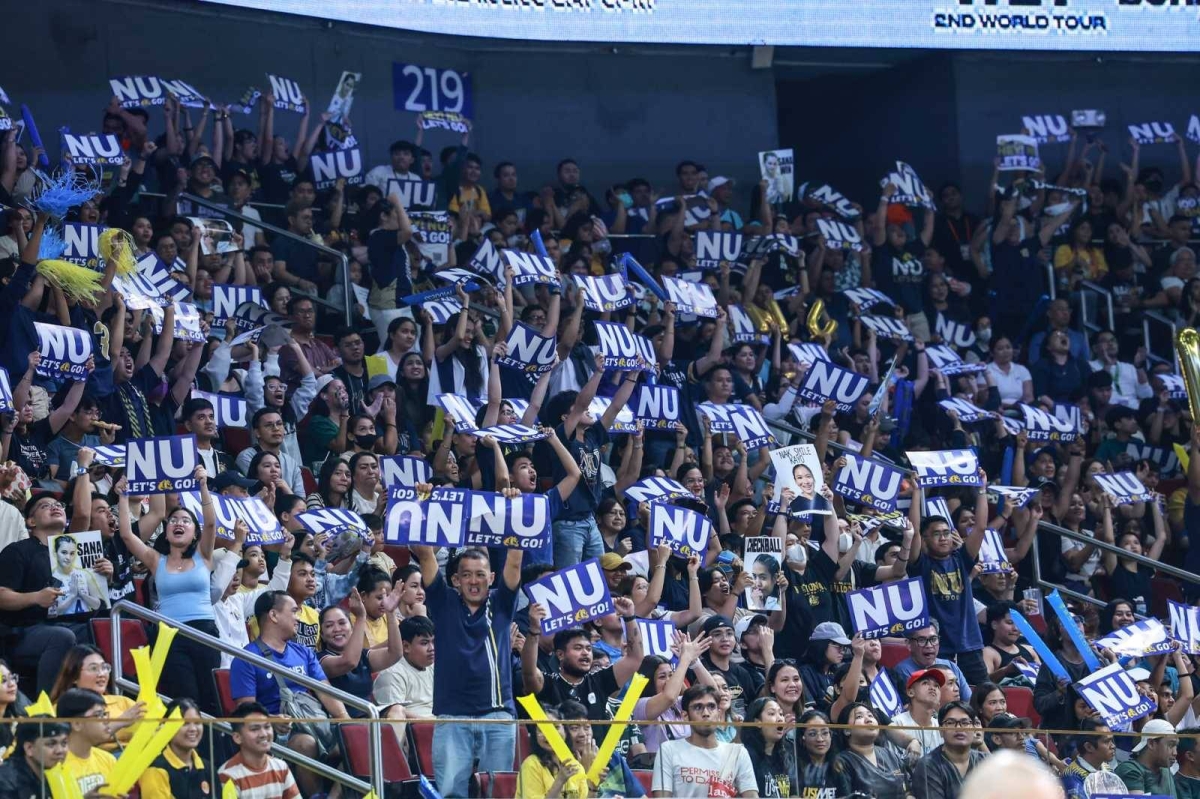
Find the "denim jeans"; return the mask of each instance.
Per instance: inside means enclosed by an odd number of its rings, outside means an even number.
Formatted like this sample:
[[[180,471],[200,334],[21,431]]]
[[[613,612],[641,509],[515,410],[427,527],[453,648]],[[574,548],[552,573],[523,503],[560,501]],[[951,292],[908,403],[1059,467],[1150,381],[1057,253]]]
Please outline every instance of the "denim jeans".
[[[604,544],[594,516],[579,520],[557,521],[553,523],[554,567],[559,570],[577,564],[581,561],[600,557],[604,552]]]
[[[475,724],[473,718],[464,718],[455,723],[435,725],[432,743],[432,759],[438,790],[446,799],[467,797],[470,777],[473,772],[505,772],[513,770],[515,754],[516,736],[516,725],[492,724]],[[484,719],[512,719],[511,714],[504,712],[494,712],[478,717]],[[452,716],[439,716],[440,720],[456,718]],[[478,759],[478,766],[473,765]]]

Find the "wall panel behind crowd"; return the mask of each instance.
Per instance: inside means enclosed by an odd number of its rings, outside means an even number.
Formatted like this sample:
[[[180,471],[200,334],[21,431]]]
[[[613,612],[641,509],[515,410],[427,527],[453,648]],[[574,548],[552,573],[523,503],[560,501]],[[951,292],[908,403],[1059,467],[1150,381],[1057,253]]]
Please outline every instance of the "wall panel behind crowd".
[[[59,0],[52,4],[20,5],[21,35],[10,37],[5,50],[10,63],[27,65],[8,73],[2,84],[15,103],[28,102],[45,135],[64,125],[79,133],[97,129],[109,96],[108,77],[149,73],[186,80],[219,101],[232,102],[252,83],[261,88],[267,71],[297,80],[314,106],[314,117],[324,109],[343,68],[363,72],[351,117],[369,165],[386,162],[390,142],[414,137],[415,114],[393,110],[392,62],[470,71],[478,136],[471,141],[485,161],[484,182],[491,188],[491,166],[501,159],[517,162],[524,188],[533,190],[553,179],[552,164],[569,155],[584,164],[584,182],[601,201],[603,184],[639,175],[664,188],[674,184],[673,164],[685,156],[706,163],[710,173],[734,176],[744,197],[757,176],[755,152],[776,146],[775,94],[770,70],[751,71],[748,51],[728,58],[729,48],[638,48],[647,54],[611,53],[601,46],[570,46],[459,39],[339,25],[330,30],[321,22],[213,6],[132,2]],[[293,138],[299,115],[276,111],[276,131]],[[432,151],[457,140],[443,132],[430,132],[426,143]],[[257,129],[257,115],[234,117],[236,126]],[[152,131],[162,130],[161,113],[153,114]]]

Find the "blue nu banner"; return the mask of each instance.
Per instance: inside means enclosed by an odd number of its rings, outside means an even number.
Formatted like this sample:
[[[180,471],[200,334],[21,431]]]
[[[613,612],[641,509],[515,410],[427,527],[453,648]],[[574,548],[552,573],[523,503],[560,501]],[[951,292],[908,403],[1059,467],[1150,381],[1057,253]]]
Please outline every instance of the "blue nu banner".
[[[788,344],[789,351],[794,359],[799,363],[813,364],[819,361],[829,362],[830,358],[827,351],[822,345],[813,342],[797,343]]]
[[[75,222],[65,222],[63,228],[63,240],[65,247],[62,257],[64,261],[89,268],[95,271],[104,272],[104,266],[99,249],[99,236],[104,228],[102,226]]]
[[[478,428],[475,423],[476,409],[467,398],[456,394],[443,393],[436,395],[435,399],[437,403],[443,410],[447,416],[453,418],[455,425],[455,432],[460,433],[472,432]]]
[[[39,322],[35,322],[41,356],[36,372],[40,376],[57,379],[65,379],[77,382],[86,380],[88,376],[87,363],[92,356],[92,337],[88,332],[80,329]]]
[[[712,433],[733,433],[732,412],[732,406],[716,404],[709,402],[701,402],[696,407],[698,412],[708,419],[710,423],[709,428]]]
[[[1024,507],[1036,496],[1040,493],[1040,489],[1034,488],[1008,486],[988,485],[988,491],[997,495],[1007,501],[1012,501],[1017,508]]]
[[[463,545],[466,529],[466,507],[467,491],[455,488],[435,488],[427,500],[419,501],[414,497],[390,500],[385,513],[384,528],[385,541],[390,544],[459,547]],[[397,493],[403,493],[403,489],[392,489]]]
[[[154,253],[148,253],[137,261],[138,273],[148,281],[149,285],[153,287],[155,295],[173,301],[185,301],[191,294],[190,288],[180,283],[170,276],[171,269]],[[181,268],[175,271],[183,271]]]
[[[595,321],[595,327],[598,335],[600,350],[604,358],[604,368],[628,371],[638,370],[653,371],[656,360],[652,344],[642,336],[631,332],[624,324],[600,321]]]
[[[502,253],[506,263],[514,269],[513,286],[517,287],[532,283],[542,283],[556,287],[560,285],[557,268],[551,258],[536,254],[507,249]]]
[[[707,231],[698,231],[695,236],[695,266],[700,269],[710,270],[719,268],[722,262],[734,264],[741,255],[744,240],[742,234],[731,232]]]
[[[980,483],[978,458],[973,450],[944,450],[928,452],[916,451],[905,453],[917,474],[919,485],[923,487],[952,486],[976,486]]]
[[[620,274],[615,273],[601,276],[572,275],[581,291],[587,309],[599,312],[607,312],[628,307],[634,303],[632,295],[626,290],[626,283]]]
[[[985,371],[986,365],[982,363],[976,363],[968,364],[947,344],[928,345],[925,350],[929,361],[930,369],[941,372],[945,376],[977,373]]]
[[[869,378],[836,365],[826,360],[818,360],[812,363],[799,390],[800,398],[820,405],[829,399],[836,403],[838,413],[848,413],[853,410],[854,405],[867,389],[869,382]]]
[[[546,609],[547,616],[542,620],[542,635],[549,635],[566,628],[581,625],[588,621],[614,612],[614,607],[606,579],[598,559],[591,559],[545,576],[528,584],[524,589],[531,602],[538,603]]]
[[[1174,650],[1174,643],[1164,625],[1157,619],[1149,618],[1119,629],[1115,629],[1107,635],[1095,641],[1095,645],[1118,655],[1138,658],[1169,653]]]
[[[235,527],[238,521],[244,521],[248,528],[245,545],[277,544],[284,540],[283,530],[277,518],[258,497],[240,498],[214,494],[212,509],[215,519],[217,537],[232,541],[235,536]],[[205,521],[205,508],[198,491],[180,493],[183,506],[193,512],[201,522]]]
[[[847,593],[846,597],[851,615],[854,631],[867,639],[889,636],[904,637],[905,633],[929,626],[929,612],[925,594],[920,578],[912,578]]]
[[[636,621],[643,643],[644,654],[662,657],[674,664],[677,660],[677,655],[671,650],[676,630],[674,624],[668,619],[650,619],[638,618]]]
[[[939,401],[939,405],[948,415],[952,412],[957,415],[962,424],[970,424],[983,421],[990,421],[996,418],[997,414],[980,408],[968,400],[953,397]]]
[[[733,343],[754,343],[763,342],[766,337],[758,330],[754,321],[740,305],[726,305],[731,326]]]
[[[116,134],[94,134],[78,135],[62,132],[63,158],[69,158],[74,165],[117,166],[124,164],[126,158]]]
[[[875,678],[870,682],[869,691],[871,703],[875,708],[890,716],[898,714],[903,708],[903,704],[888,674],[886,669],[879,669]]]
[[[235,317],[239,308],[246,303],[251,303],[265,309],[261,291],[257,286],[234,285],[228,284],[213,284],[212,290],[214,326],[223,326],[228,320]]]
[[[1154,712],[1158,708],[1154,698],[1145,697],[1140,694],[1132,677],[1121,668],[1120,664],[1114,663],[1106,667],[1089,674],[1075,684],[1076,689],[1084,699],[1102,718],[1105,724],[1114,729],[1124,729],[1131,723]]]
[[[904,475],[901,471],[847,452],[843,454],[847,464],[838,471],[832,490],[836,493],[853,501],[886,512],[894,511]]]
[[[711,318],[717,318],[717,302],[710,287],[706,283],[688,281],[681,278],[663,276],[661,280],[669,300],[675,303],[679,312]]]
[[[358,513],[344,508],[322,508],[297,514],[294,518],[305,529],[315,535],[324,533],[333,539],[348,531],[356,532],[364,538],[370,538],[372,534],[366,523]]]
[[[432,470],[428,462],[423,458],[399,455],[400,456],[387,456],[380,458],[381,479],[385,488],[401,487],[408,488],[415,488],[418,483],[429,482],[432,475]]]
[[[684,486],[671,478],[661,477],[647,477],[626,488],[625,494],[636,503],[668,501],[674,499],[693,496]]]
[[[520,444],[543,440],[548,436],[537,428],[522,424],[510,424],[506,425],[500,425],[469,431],[477,437],[492,436],[499,442],[505,444]]]
[[[748,450],[754,450],[772,446],[778,444],[775,436],[770,432],[765,419],[759,411],[750,405],[733,405],[730,418],[736,436]]]
[[[667,544],[673,552],[685,558],[695,555],[703,557],[713,531],[712,523],[707,516],[692,510],[663,503],[654,503],[650,510],[650,545],[652,549],[663,543]]]
[[[1009,561],[999,531],[989,528],[985,530],[983,540],[977,558],[982,573],[1007,573],[1012,569],[1012,565]]]
[[[622,434],[636,432],[637,426],[633,411],[627,403],[622,405],[612,423],[608,428],[608,432]],[[600,420],[607,412],[613,403],[611,398],[598,396],[593,398],[588,407],[588,413],[596,420]]]
[[[126,441],[126,472],[128,480],[127,494],[135,495],[198,491],[198,481],[193,475],[200,462],[194,435],[165,437],[137,439]]]
[[[1121,505],[1150,501],[1154,499],[1154,494],[1148,491],[1136,476],[1130,472],[1122,472],[1115,474],[1095,474],[1094,478],[1103,491],[1113,497],[1116,504]]]
[[[14,413],[15,409],[11,385],[7,369],[0,367],[0,413]]]
[[[895,306],[894,301],[880,290],[872,288],[861,287],[844,290],[843,295],[852,303],[857,304],[859,312],[864,312],[876,305],[881,305]]]
[[[249,421],[248,404],[245,398],[232,395],[205,392],[194,388],[191,393],[192,399],[203,399],[208,401],[213,405],[216,424],[220,427],[226,427],[247,428]]]
[[[525,494],[509,499],[496,492],[470,491],[467,501],[469,509],[465,542],[467,546],[503,547],[526,550],[544,550],[550,545],[551,523],[548,498],[543,494],[533,493]]]
[[[1024,404],[1019,405],[1024,413],[1024,423],[1029,441],[1057,441],[1068,443],[1075,440],[1078,434],[1078,430],[1073,424],[1039,408]]]
[[[1168,600],[1168,606],[1170,621],[1170,633],[1172,638],[1179,643],[1182,650],[1190,654],[1200,654],[1200,608],[1177,602],[1173,600]]]
[[[665,385],[647,385],[639,386],[634,402],[635,418],[642,421],[644,429],[673,430],[676,423],[680,421],[681,402],[679,389]]]
[[[912,342],[914,337],[903,321],[892,317],[863,315],[859,317],[861,322],[873,331],[881,338]]]
[[[510,331],[506,340],[507,352],[504,356],[496,359],[498,365],[536,377],[552,369],[554,365],[557,345],[556,337],[544,337],[536,329],[518,321]]]

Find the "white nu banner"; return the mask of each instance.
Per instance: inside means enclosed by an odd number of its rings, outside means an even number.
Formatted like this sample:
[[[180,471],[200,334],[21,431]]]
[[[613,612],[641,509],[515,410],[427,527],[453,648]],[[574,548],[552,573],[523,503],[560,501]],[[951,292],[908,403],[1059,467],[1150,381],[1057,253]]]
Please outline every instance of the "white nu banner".
[[[978,457],[973,450],[919,451],[905,452],[917,474],[919,485],[923,487],[950,486],[978,486],[980,482]]]

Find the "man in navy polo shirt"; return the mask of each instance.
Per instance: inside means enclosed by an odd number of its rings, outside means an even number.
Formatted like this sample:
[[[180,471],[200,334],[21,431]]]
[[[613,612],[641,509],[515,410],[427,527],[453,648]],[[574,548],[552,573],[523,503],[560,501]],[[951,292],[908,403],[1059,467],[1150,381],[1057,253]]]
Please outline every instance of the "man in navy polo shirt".
[[[419,561],[426,591],[425,605],[437,631],[439,659],[455,667],[438,669],[434,672],[433,713],[440,719],[461,719],[456,723],[436,725],[432,745],[433,766],[438,787],[443,796],[467,796],[470,773],[476,770],[482,772],[511,771],[514,758],[516,727],[505,724],[474,724],[474,720],[514,718],[510,627],[516,609],[523,551],[508,549],[500,584],[493,588],[494,575],[486,549],[469,547],[448,564],[449,587],[439,570],[434,548],[413,546],[412,551]]]

